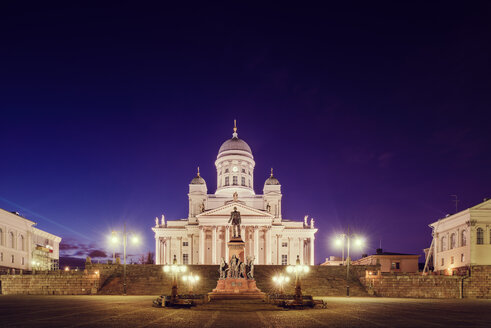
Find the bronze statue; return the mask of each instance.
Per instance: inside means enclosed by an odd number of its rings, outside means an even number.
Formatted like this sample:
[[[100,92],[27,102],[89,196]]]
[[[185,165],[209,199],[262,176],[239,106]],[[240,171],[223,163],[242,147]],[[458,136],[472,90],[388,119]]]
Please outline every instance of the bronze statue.
[[[228,223],[232,222],[233,232],[233,237],[236,238],[241,237],[241,228],[240,230],[241,219],[240,212],[236,210],[238,209],[235,207],[234,206],[234,211],[232,212],[229,220]]]

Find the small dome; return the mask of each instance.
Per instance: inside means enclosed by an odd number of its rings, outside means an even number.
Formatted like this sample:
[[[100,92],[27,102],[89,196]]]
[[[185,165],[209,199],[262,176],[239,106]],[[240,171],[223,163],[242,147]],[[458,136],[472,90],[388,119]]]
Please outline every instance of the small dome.
[[[200,176],[199,167],[198,165],[197,172],[197,176],[191,180],[190,184],[197,184],[199,185],[206,184],[205,180]]]
[[[280,185],[280,183],[278,179],[273,176],[273,169],[271,169],[271,174],[269,178],[265,181],[265,185]]]
[[[223,152],[232,151],[236,150],[243,151],[249,154],[251,158],[253,158],[252,151],[249,145],[243,140],[238,138],[236,123],[235,119],[234,121],[234,129],[233,137],[230,139],[225,141],[221,146],[218,153],[217,158],[221,157]]]

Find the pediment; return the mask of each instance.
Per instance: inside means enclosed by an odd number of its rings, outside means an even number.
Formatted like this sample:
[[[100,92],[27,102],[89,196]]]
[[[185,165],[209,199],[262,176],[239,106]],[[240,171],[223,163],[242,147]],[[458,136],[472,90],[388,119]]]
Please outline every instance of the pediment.
[[[471,208],[473,210],[491,210],[491,199],[486,201],[485,201]]]
[[[208,210],[196,216],[199,219],[204,219],[208,217],[230,217],[231,212],[234,210],[234,207],[237,207],[237,211],[239,211],[242,218],[249,217],[253,217],[274,218],[274,216],[268,212],[256,209],[252,207],[246,205],[241,202],[237,201],[238,202],[232,202],[211,210]]]

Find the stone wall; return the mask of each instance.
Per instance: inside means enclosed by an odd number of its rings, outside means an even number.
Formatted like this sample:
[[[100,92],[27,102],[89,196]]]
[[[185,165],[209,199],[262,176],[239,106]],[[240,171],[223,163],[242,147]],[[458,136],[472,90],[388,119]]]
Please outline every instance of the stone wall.
[[[464,298],[491,298],[491,266],[487,265],[488,266],[471,266],[469,270],[469,276],[463,278],[463,294]]]
[[[171,275],[163,272],[161,265],[127,265],[127,294],[140,295],[152,295],[169,294],[171,286]],[[316,296],[346,296],[346,267],[336,266],[310,266],[310,272],[302,278],[302,288],[305,294]],[[86,267],[92,271],[96,270],[100,272],[101,282],[100,294],[121,294],[123,290],[122,278],[123,274],[123,265],[90,264]],[[200,280],[194,289],[195,293],[204,294],[210,292],[215,288],[219,276],[218,265],[188,265],[188,271],[200,276]],[[257,286],[264,292],[269,293],[277,291],[277,286],[272,282],[272,277],[277,274],[286,274],[285,266],[265,265],[255,265],[255,275]],[[367,269],[374,270],[374,266],[353,266],[350,270],[350,294],[354,296],[367,296],[364,286],[360,282],[359,277],[364,276]],[[291,282],[285,288],[285,293],[294,293],[294,276],[290,274]],[[180,279],[179,283],[180,293],[185,292],[188,288]]]
[[[18,294],[45,295],[79,295],[96,294],[99,287],[99,275],[94,273],[89,274],[82,271],[48,271],[46,272],[39,272],[31,274],[4,275],[0,276],[1,294],[7,295]]]

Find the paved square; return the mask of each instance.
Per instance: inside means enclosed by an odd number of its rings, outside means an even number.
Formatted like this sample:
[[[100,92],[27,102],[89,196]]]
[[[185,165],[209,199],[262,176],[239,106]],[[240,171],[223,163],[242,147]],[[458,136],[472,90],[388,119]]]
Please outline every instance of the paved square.
[[[325,298],[328,304],[328,309],[313,309],[297,311],[280,309],[274,306],[258,302],[244,301],[218,301],[191,309],[169,309],[151,307],[153,296],[5,296],[0,296],[0,327],[235,327],[354,327],[489,327],[491,323],[491,300],[433,300],[370,298]]]

